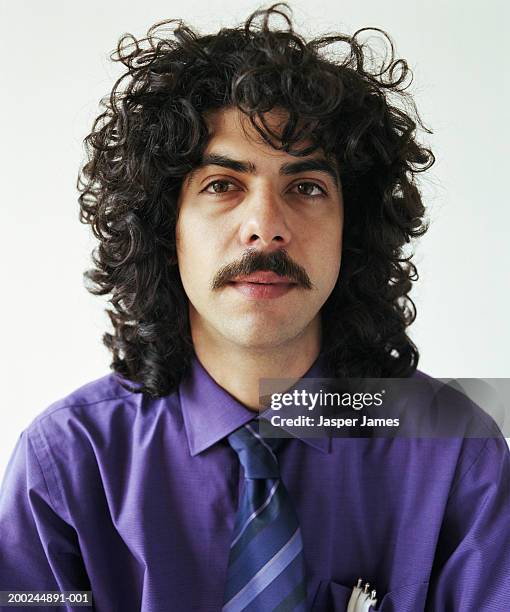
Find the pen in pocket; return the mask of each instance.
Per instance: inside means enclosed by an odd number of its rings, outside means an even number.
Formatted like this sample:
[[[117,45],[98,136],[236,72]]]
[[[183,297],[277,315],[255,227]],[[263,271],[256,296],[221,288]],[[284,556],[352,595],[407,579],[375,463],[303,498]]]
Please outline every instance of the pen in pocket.
[[[370,584],[367,582],[362,589],[362,585],[363,581],[362,578],[358,578],[357,584],[354,587],[350,599],[348,603],[347,612],[369,612],[370,608],[374,608],[377,602],[376,595],[376,590],[369,591]]]

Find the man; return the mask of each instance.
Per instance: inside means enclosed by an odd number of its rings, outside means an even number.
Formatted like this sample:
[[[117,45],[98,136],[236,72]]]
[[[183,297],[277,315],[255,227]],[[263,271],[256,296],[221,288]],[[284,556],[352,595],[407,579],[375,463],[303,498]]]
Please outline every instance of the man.
[[[284,5],[253,14],[244,26],[201,37],[180,23],[171,35],[158,24],[140,41],[123,38],[117,56],[128,68],[87,139],[90,154],[79,180],[82,220],[91,225],[99,243],[89,277],[92,292],[111,295],[113,331],[103,338],[113,354],[113,373],[81,388],[43,412],[22,434],[7,471],[0,502],[0,590],[91,590],[98,611],[339,610],[424,610],[500,611],[508,608],[510,561],[510,461],[504,440],[500,437],[431,439],[295,437],[270,440],[261,436],[259,382],[262,378],[363,377],[426,378],[417,372],[418,352],[405,331],[416,315],[408,295],[416,268],[401,254],[404,244],[425,231],[423,204],[412,177],[433,163],[432,154],[415,140],[416,120],[390,102],[389,94],[403,98],[408,66],[392,57],[382,71],[367,65],[366,50],[355,37],[333,36],[306,42],[293,31]],[[338,41],[348,46],[331,59],[321,49]],[[274,16],[288,20],[283,31],[271,26]],[[360,576],[367,595],[352,589]]]

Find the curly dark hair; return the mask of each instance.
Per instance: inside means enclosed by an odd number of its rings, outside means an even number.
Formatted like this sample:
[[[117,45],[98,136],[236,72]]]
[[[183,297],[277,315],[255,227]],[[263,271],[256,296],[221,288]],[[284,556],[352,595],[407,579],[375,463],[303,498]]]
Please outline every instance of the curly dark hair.
[[[177,200],[183,179],[199,162],[209,138],[204,112],[231,106],[242,110],[269,145],[299,157],[320,148],[337,161],[343,192],[345,219],[341,270],[336,286],[321,310],[323,353],[335,377],[409,377],[416,369],[420,353],[405,331],[417,316],[415,306],[408,294],[418,274],[405,245],[426,231],[425,210],[414,176],[434,164],[434,154],[415,140],[418,127],[428,133],[407,90],[413,76],[405,60],[396,58],[391,38],[379,28],[363,28],[352,35],[332,34],[307,41],[294,31],[288,5],[280,3],[252,14],[243,25],[202,36],[181,21],[168,20],[155,24],[142,40],[125,33],[110,57],[127,68],[102,103],[104,110],[85,139],[87,158],[78,176],[80,220],[90,225],[99,243],[92,256],[94,268],[85,273],[89,291],[98,295],[111,295],[109,315],[114,330],[102,339],[113,355],[111,366],[128,389],[159,397],[175,390],[190,364],[193,351],[188,316],[188,303],[177,267],[175,230],[178,213]],[[390,56],[378,62],[372,48],[360,39],[366,30],[380,33]],[[264,114],[279,106],[289,113],[285,128],[276,135],[264,121]]]

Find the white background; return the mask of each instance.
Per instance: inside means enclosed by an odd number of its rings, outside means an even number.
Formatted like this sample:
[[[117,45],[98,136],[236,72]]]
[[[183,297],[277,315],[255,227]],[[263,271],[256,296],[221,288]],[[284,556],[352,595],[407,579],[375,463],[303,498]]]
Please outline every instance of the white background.
[[[83,156],[82,142],[98,112],[98,100],[109,92],[120,69],[107,59],[122,32],[143,36],[153,23],[164,18],[184,18],[204,33],[241,22],[259,3],[236,0],[111,1],[90,0],[86,2],[50,1],[1,2],[1,150],[1,334],[0,479],[20,432],[44,407],[81,385],[108,372],[109,356],[100,339],[106,324],[103,301],[88,294],[82,285],[82,271],[88,267],[92,242],[87,228],[79,223],[75,181]],[[424,139],[433,148],[438,161],[421,184],[432,225],[418,247],[416,260],[422,278],[413,292],[419,315],[410,331],[421,352],[420,369],[436,377],[507,377],[509,336],[508,231],[510,217],[508,197],[508,93],[507,5],[501,0],[467,4],[461,0],[419,2],[366,0],[290,1],[299,31],[314,34],[340,30],[351,34],[360,27],[375,26],[387,30],[395,42],[398,55],[407,59],[415,74],[412,90],[425,123],[435,131]]]

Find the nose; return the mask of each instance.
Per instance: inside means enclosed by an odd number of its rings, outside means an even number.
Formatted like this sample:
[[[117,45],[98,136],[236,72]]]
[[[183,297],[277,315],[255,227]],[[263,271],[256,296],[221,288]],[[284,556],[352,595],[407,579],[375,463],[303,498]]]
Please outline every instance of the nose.
[[[267,248],[274,247],[281,248],[287,246],[291,239],[291,233],[285,218],[284,201],[268,186],[245,200],[243,210],[243,218],[240,229],[240,239],[244,247],[252,247]]]

